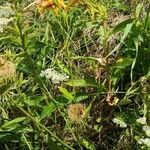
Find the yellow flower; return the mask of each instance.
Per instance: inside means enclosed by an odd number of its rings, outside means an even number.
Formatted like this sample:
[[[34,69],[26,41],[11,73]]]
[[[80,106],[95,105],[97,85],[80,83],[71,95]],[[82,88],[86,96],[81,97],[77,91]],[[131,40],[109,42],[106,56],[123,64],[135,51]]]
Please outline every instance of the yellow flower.
[[[85,116],[85,109],[84,105],[83,105],[79,103],[75,104],[71,104],[68,108],[68,116],[71,121],[76,123],[80,123]]]
[[[37,7],[40,13],[41,13],[46,9],[50,9],[54,10],[54,11],[56,14],[57,15],[59,10],[67,8],[66,7],[66,5],[65,5],[63,0],[57,0],[57,2],[54,1],[56,0],[37,0],[35,1],[37,5]]]
[[[8,61],[1,57],[0,58],[0,78],[9,78],[14,77],[16,73],[16,69],[14,64],[13,63]]]

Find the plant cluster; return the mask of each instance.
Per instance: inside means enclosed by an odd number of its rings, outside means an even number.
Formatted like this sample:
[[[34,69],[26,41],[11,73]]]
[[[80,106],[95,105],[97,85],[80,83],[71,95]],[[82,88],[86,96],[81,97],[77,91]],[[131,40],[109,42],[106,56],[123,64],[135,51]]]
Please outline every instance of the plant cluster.
[[[53,150],[76,150],[80,149],[99,150],[103,149],[128,150],[141,149],[150,150],[150,42],[150,0],[133,0],[127,1],[119,0],[115,1],[111,0],[106,1],[102,0],[34,0],[7,0],[9,1],[0,0],[0,15],[0,149],[4,149],[11,150],[15,149],[44,150],[48,149]]]

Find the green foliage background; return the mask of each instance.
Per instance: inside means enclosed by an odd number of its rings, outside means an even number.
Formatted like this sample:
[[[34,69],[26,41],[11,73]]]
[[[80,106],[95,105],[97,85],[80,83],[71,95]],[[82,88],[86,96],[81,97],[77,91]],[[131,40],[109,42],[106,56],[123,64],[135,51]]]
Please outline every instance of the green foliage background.
[[[148,150],[150,147],[144,143],[140,144],[138,141],[142,138],[149,138],[146,133],[142,130],[143,125],[135,121],[142,116],[146,118],[145,126],[150,127],[150,29],[150,6],[148,0],[138,1],[123,1],[119,0],[115,1],[111,0],[105,1],[101,0],[97,1],[88,0],[70,7],[68,11],[60,10],[57,16],[51,9],[45,10],[41,15],[37,10],[36,6],[32,6],[25,10],[25,8],[33,1],[23,1],[21,0],[9,1],[9,6],[5,1],[0,0],[0,9],[10,7],[15,12],[9,16],[14,18],[8,25],[3,27],[3,32],[0,32],[0,55],[15,64],[17,72],[16,76],[12,78],[1,77],[0,82],[0,148],[9,150],[16,149],[27,149],[31,150],[48,149],[54,150],[61,149],[114,149],[120,150],[143,149]],[[69,119],[67,111],[68,105],[82,103],[86,108],[86,116],[81,124],[74,123]],[[40,76],[40,72],[48,68],[54,68],[57,72],[68,75],[69,79],[56,84],[50,79]],[[114,117],[125,123],[127,127],[123,128],[119,124],[113,122]],[[69,2],[65,1],[66,5]],[[4,15],[0,20],[5,17]]]

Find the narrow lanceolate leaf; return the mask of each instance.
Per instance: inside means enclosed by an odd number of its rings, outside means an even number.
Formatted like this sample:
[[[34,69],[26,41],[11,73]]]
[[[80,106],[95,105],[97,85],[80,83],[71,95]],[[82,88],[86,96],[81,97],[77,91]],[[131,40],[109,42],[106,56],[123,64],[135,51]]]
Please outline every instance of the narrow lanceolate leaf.
[[[137,60],[138,54],[138,48],[139,50],[138,45],[138,39],[137,38],[135,39],[134,40],[136,52],[136,54],[131,67],[131,73],[130,74],[131,78],[131,82],[133,82],[133,70],[135,66]]]
[[[43,119],[47,117],[50,117],[53,112],[61,105],[58,103],[51,102],[51,103],[46,106],[43,107],[43,110],[41,114],[41,118],[39,119]]]
[[[72,101],[74,98],[72,94],[68,92],[68,90],[67,89],[60,86],[59,89],[61,93],[62,93],[64,97],[68,99],[70,101]]]
[[[123,36],[122,36],[120,41],[122,44],[130,32],[132,28],[133,24],[134,23],[129,23],[131,24],[127,24],[127,25],[124,32]]]
[[[58,65],[62,72],[63,72],[69,75],[70,74],[67,68],[60,60],[56,59],[55,61],[57,65]]]
[[[105,58],[101,57],[96,57],[98,58],[94,57],[90,57],[80,56],[74,56],[76,57],[72,57],[69,59],[79,60],[77,59],[86,60],[96,61],[100,63],[100,65],[105,66],[106,65],[106,61]]]
[[[7,37],[1,37],[0,40],[1,41],[13,43],[20,45],[21,45],[21,43],[20,39],[18,39],[14,37],[10,36],[5,36]]]
[[[86,94],[81,93],[83,94],[76,96],[75,100],[76,102],[80,102],[88,98],[89,96]]]
[[[120,49],[121,45],[122,45],[129,34],[132,28],[133,24],[133,22],[131,23],[126,25],[126,28],[125,28],[123,36],[122,36],[119,44],[106,56],[108,57],[112,55],[112,54]]]
[[[65,84],[72,87],[94,87],[100,91],[105,91],[105,87],[101,84],[99,84],[94,80],[96,79],[91,78],[89,79],[76,79],[67,81]]]
[[[71,80],[65,83],[67,85],[74,87],[86,87],[90,86],[97,87],[98,85],[95,80],[91,79],[74,79],[76,80]]]
[[[128,19],[120,23],[114,27],[110,33],[109,37],[110,35],[111,37],[111,35],[116,33],[119,32],[123,31],[126,27],[127,25],[133,23],[134,19],[133,18],[131,19],[132,18]]]
[[[27,97],[24,101],[24,103],[30,106],[40,106],[40,104],[45,98],[45,96],[38,96],[32,99],[28,98]]]
[[[2,127],[3,128],[11,127],[12,126],[18,124],[18,123],[23,121],[26,120],[26,117],[19,117],[17,118],[16,118],[12,120],[5,123]]]
[[[137,19],[139,17],[143,7],[143,3],[139,3],[136,8],[136,12],[135,12]]]
[[[115,65],[113,65],[113,68],[120,68],[121,69],[126,68],[126,67],[131,65],[133,61],[133,59],[129,58],[124,58],[120,59],[117,61]]]
[[[77,60],[79,59],[84,60],[96,60],[98,59],[94,57],[90,57],[80,56],[73,56],[75,57],[71,57],[70,59]]]

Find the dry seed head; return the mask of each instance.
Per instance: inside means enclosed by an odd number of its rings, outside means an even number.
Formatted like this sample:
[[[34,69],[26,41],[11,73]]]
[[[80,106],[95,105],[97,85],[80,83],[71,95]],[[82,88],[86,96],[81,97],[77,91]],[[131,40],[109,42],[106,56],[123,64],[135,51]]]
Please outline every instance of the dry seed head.
[[[116,96],[115,97],[111,91],[110,90],[107,94],[106,101],[107,102],[109,106],[113,106],[117,105],[117,104],[119,100]]]
[[[76,123],[80,123],[85,116],[85,109],[84,105],[83,105],[79,103],[75,104],[71,104],[68,108],[68,116],[71,121]]]
[[[5,61],[4,59],[0,57],[0,66],[4,65]]]
[[[96,58],[99,63],[103,66],[106,66],[106,59],[102,57],[98,57],[100,58]]]
[[[0,77],[5,78],[9,78],[14,77],[16,73],[16,69],[14,64],[12,62],[8,61],[1,57],[0,58]]]

